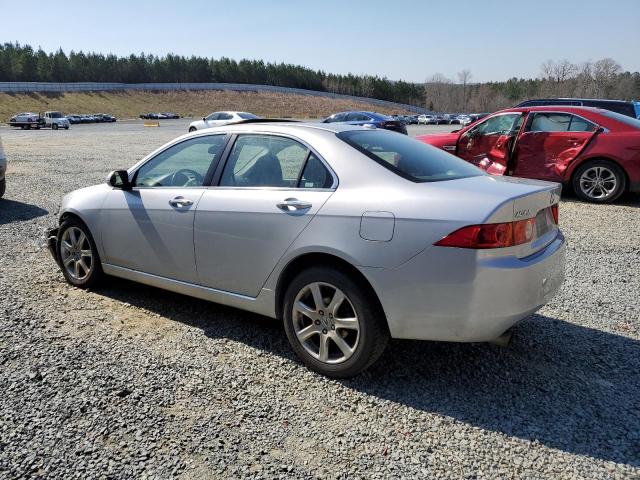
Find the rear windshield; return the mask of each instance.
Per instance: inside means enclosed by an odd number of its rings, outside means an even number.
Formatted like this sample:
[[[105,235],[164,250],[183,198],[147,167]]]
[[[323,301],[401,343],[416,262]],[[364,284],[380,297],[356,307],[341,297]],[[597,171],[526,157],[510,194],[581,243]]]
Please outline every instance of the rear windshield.
[[[616,121],[623,123],[636,129],[640,129],[640,120],[622,114],[607,110],[603,110],[599,113]]]
[[[448,153],[401,134],[383,130],[352,130],[336,134],[340,139],[378,163],[402,177],[415,182],[431,182],[449,180],[485,175],[480,169]]]
[[[244,112],[239,112],[238,115],[240,117],[243,119],[256,119],[259,118],[255,115],[250,113]]]

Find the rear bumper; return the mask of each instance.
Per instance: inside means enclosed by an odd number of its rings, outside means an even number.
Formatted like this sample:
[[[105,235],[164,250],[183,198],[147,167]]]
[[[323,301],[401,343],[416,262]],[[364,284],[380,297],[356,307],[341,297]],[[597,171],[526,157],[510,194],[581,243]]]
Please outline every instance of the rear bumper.
[[[60,261],[58,256],[57,241],[58,232],[58,228],[54,228],[48,230],[46,234],[46,245],[50,253],[58,265],[60,265]]]
[[[526,258],[498,255],[493,251],[470,250],[442,247],[431,247],[397,269],[362,268],[363,273],[369,278],[378,294],[386,314],[391,334],[395,338],[465,342],[481,342],[493,340],[515,324],[533,313],[550,300],[557,292],[564,279],[565,261],[565,239],[559,231],[557,237],[542,250]]]

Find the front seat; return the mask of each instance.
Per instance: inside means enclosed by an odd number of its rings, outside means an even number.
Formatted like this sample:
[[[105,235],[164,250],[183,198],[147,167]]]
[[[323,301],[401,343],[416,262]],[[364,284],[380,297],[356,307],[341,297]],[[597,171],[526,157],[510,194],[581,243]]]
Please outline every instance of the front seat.
[[[281,166],[280,162],[276,156],[270,153],[267,153],[260,158],[259,158],[246,174],[244,176],[248,184],[254,186],[267,186],[280,187],[285,186],[283,179]]]

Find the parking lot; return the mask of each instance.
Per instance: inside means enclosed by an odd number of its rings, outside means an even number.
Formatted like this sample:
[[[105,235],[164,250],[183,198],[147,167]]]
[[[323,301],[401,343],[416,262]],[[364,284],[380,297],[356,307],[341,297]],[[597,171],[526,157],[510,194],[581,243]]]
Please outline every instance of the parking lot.
[[[511,346],[393,341],[379,362],[355,380],[334,381],[310,372],[293,357],[282,329],[275,320],[114,278],[90,293],[70,287],[42,244],[45,227],[54,226],[58,207],[67,192],[104,181],[109,170],[129,166],[161,144],[187,131],[188,120],[167,120],[158,128],[144,128],[141,121],[74,126],[68,131],[24,131],[0,128],[9,164],[6,195],[0,205],[0,478],[45,475],[60,478],[275,478],[639,478],[640,469],[640,196],[626,196],[612,205],[585,204],[566,194],[560,206],[560,225],[568,240],[566,280],[558,297],[516,327]],[[453,129],[457,126],[409,126],[409,135]]]

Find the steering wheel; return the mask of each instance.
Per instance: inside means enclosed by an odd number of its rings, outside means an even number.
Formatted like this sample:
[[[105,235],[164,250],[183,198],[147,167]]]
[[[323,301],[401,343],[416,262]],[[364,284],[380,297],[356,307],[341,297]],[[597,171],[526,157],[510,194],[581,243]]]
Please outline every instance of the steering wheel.
[[[204,180],[203,176],[197,172],[191,169],[184,168],[177,171],[171,176],[171,180],[170,184],[173,186],[182,186],[182,187],[202,185]]]

